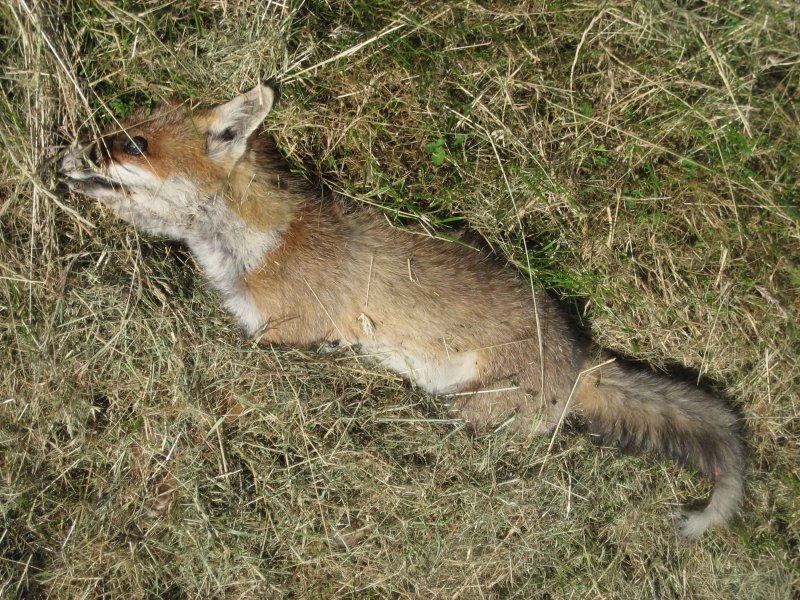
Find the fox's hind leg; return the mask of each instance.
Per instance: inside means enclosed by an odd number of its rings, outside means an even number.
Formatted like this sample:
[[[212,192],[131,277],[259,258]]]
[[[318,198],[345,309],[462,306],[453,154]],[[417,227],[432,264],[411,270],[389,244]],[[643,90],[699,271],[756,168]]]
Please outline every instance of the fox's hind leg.
[[[558,420],[558,415],[554,416],[543,404],[539,395],[528,393],[521,389],[514,389],[512,385],[507,386],[498,384],[475,392],[453,395],[451,409],[458,417],[465,420],[480,433],[507,423],[514,432],[524,436],[529,434],[542,435],[552,432]]]

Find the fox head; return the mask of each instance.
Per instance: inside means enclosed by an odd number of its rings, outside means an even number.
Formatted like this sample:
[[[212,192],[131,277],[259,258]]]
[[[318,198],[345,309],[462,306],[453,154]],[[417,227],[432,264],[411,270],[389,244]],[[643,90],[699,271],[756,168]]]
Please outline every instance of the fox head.
[[[229,237],[246,237],[249,230],[262,231],[279,225],[282,211],[275,206],[249,197],[247,190],[276,178],[275,173],[261,167],[264,159],[254,147],[254,134],[273,106],[274,92],[269,86],[260,85],[222,105],[191,110],[183,106],[166,106],[143,118],[134,117],[122,123],[122,129],[105,134],[93,143],[78,145],[64,154],[59,171],[73,191],[99,200],[121,218],[146,232],[163,235],[191,243],[194,238],[202,240],[219,235],[215,228],[231,229]]]

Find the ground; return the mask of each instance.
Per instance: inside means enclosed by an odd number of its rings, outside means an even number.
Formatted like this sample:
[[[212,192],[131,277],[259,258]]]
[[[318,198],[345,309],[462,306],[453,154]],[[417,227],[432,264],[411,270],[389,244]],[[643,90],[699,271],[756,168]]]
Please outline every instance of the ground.
[[[800,6],[783,0],[546,2],[308,0],[287,5],[253,0],[53,1],[14,0],[0,6],[0,170],[0,598],[68,598],[437,597],[460,598],[792,598],[800,580],[800,431],[800,294]],[[94,202],[66,194],[56,186],[54,158],[69,142],[133,111],[170,98],[219,103],[263,79],[279,81],[283,98],[266,126],[297,173],[381,212],[398,227],[415,224],[440,237],[465,226],[477,232],[503,257],[556,297],[603,347],[694,381],[727,399],[740,414],[749,452],[746,499],[729,528],[710,532],[695,545],[676,538],[669,516],[680,504],[703,503],[710,489],[701,476],[650,456],[626,456],[594,445],[575,422],[556,440],[510,438],[505,429],[473,436],[437,401],[366,362],[324,353],[260,346],[242,336],[182,246],[139,235]]]

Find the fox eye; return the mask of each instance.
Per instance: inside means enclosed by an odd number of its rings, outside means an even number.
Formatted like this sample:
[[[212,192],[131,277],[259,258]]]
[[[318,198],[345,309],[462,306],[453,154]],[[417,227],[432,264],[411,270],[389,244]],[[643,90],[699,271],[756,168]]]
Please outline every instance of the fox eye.
[[[143,154],[146,152],[148,145],[147,141],[144,137],[136,136],[129,139],[123,147],[123,151],[127,154],[133,156],[138,156]]]

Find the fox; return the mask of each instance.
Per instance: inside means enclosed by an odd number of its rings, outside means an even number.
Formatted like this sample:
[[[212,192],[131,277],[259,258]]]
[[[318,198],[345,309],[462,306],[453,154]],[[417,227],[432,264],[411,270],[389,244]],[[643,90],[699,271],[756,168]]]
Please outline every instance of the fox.
[[[142,232],[181,241],[188,247],[206,278],[245,333],[265,344],[310,348],[349,347],[443,401],[470,427],[482,432],[500,424],[521,435],[556,435],[568,415],[576,415],[596,441],[628,451],[657,453],[702,472],[714,485],[705,509],[676,514],[677,533],[694,540],[710,527],[724,525],[737,511],[743,495],[744,444],[736,413],[720,399],[697,387],[627,361],[617,360],[573,326],[561,304],[485,246],[457,243],[394,226],[378,212],[317,188],[291,171],[263,124],[277,96],[274,87],[262,83],[222,104],[193,107],[175,104],[136,114],[96,139],[75,143],[60,158],[59,173],[71,191],[97,201]]]

